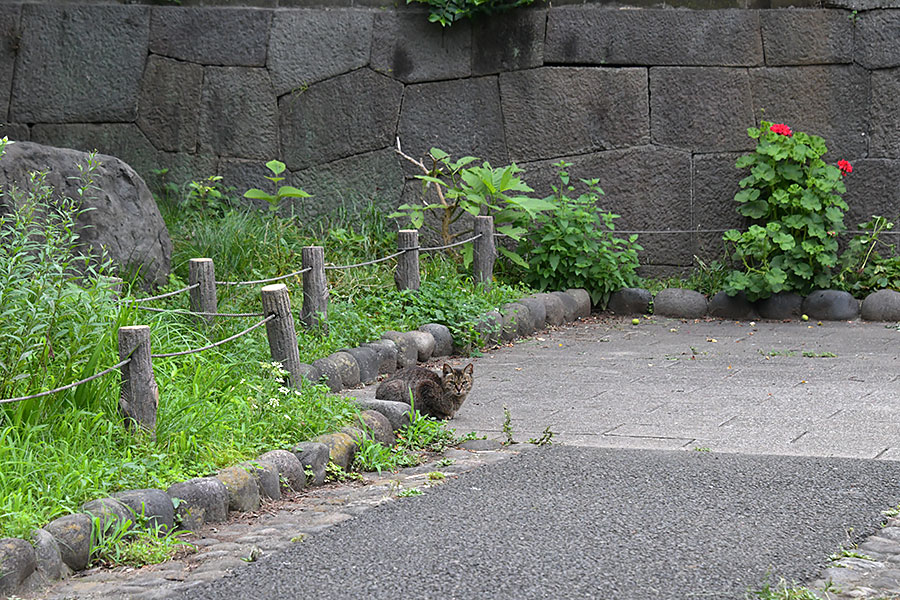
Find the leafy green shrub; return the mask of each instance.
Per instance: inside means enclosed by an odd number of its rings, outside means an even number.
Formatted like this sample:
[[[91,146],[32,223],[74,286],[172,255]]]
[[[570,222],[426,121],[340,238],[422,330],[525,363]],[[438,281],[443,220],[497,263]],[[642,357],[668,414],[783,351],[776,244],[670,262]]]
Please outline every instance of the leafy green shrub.
[[[588,190],[573,199],[565,194],[575,190],[565,169],[570,165],[564,161],[557,163],[561,185],[553,187],[554,194],[547,200],[557,207],[551,212],[538,214],[536,221],[539,226],[526,234],[520,251],[528,262],[528,269],[523,272],[524,282],[540,289],[584,288],[590,292],[594,304],[605,305],[611,293],[621,288],[633,286],[637,279],[636,270],[639,266],[637,252],[643,249],[637,242],[637,235],[631,235],[626,239],[615,237],[613,233],[615,229],[614,221],[619,215],[600,211],[596,205],[603,193],[596,179],[582,180]]]
[[[418,2],[426,4],[430,7],[429,22],[437,22],[446,27],[463,18],[473,18],[478,15],[488,15],[500,13],[518,7],[530,5],[535,0],[407,0],[407,4]]]
[[[894,224],[883,217],[877,215],[867,222],[859,224],[859,228],[866,232],[853,238],[841,256],[840,262],[841,270],[834,276],[833,287],[861,296],[882,288],[900,289],[900,256],[896,255],[895,246],[882,241],[879,236],[883,233],[893,229]],[[878,247],[882,249],[885,255],[878,251]]]
[[[434,186],[438,201],[402,205],[388,217],[407,219],[413,228],[418,229],[424,226],[437,230],[444,245],[452,243],[457,237],[471,234],[471,230],[454,232],[450,229],[466,213],[475,216],[493,216],[495,231],[518,242],[540,212],[554,209],[555,205],[547,199],[541,200],[524,195],[534,191],[518,176],[525,171],[514,164],[496,168],[485,162],[480,166],[467,166],[478,159],[471,157],[465,157],[453,162],[447,153],[434,147],[430,152],[431,167],[425,167],[423,163],[409,158],[423,170],[425,174],[415,176],[423,181],[423,194],[430,186]],[[498,245],[498,251],[518,265],[527,268],[527,264],[515,250]],[[435,229],[427,222],[424,214],[429,211],[440,212],[440,227]],[[467,265],[471,261],[472,245],[467,245],[463,248]]]
[[[81,209],[76,199],[58,196],[45,182],[46,174],[34,172],[25,189],[11,189],[7,194],[11,210],[0,217],[0,398],[28,395],[55,387],[94,374],[110,338],[110,321],[117,311],[109,281],[101,276],[110,270],[108,261],[81,251],[76,230],[76,218]],[[23,402],[0,412],[0,426],[7,418],[17,422],[31,412],[41,411],[46,399]],[[81,195],[91,188],[91,173],[97,165],[93,155],[82,169]],[[77,403],[89,401],[89,387],[65,395]]]
[[[843,216],[848,207],[841,197],[846,190],[842,177],[853,170],[847,161],[839,161],[837,167],[825,163],[820,157],[828,151],[823,138],[801,132],[793,133],[785,124],[774,124],[763,121],[760,128],[748,128],[748,136],[758,141],[754,152],[740,157],[735,165],[740,169],[750,168],[750,174],[740,181],[741,191],[735,195],[739,213],[752,222],[747,231],[730,230],[722,237],[731,249],[731,257],[742,266],[727,277],[724,288],[732,296],[743,290],[751,301],[782,291],[790,291],[806,294],[816,288],[826,288],[831,281],[831,272],[838,259],[837,235],[844,230]]]

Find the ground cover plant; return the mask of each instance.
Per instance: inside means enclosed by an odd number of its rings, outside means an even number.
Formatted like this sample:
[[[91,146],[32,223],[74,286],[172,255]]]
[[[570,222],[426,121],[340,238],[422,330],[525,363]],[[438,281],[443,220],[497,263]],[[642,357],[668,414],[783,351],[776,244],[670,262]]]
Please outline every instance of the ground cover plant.
[[[633,286],[637,280],[638,252],[643,249],[637,242],[637,234],[622,238],[614,236],[616,214],[601,211],[597,206],[604,193],[596,179],[581,181],[586,190],[575,198],[568,195],[575,191],[566,169],[571,165],[563,161],[556,163],[560,184],[552,186],[553,194],[545,201],[555,207],[552,211],[538,213],[536,217],[537,226],[524,234],[524,241],[520,249],[527,268],[522,270],[523,280],[539,289],[553,289],[584,288],[591,294],[593,305],[605,306],[611,293],[619,289]]]
[[[217,469],[336,429],[357,419],[358,409],[320,385],[304,385],[300,391],[283,386],[280,366],[269,361],[266,337],[260,330],[199,354],[153,359],[160,398],[156,437],[128,434],[118,413],[119,375],[114,372],[65,392],[0,405],[0,537],[27,537],[31,529],[63,514],[78,511],[83,502],[126,488],[164,488],[174,482],[214,473]],[[99,257],[82,254],[73,225],[78,202],[55,198],[52,206],[38,174],[32,187],[19,191],[21,208],[0,218],[0,297],[5,317],[0,324],[0,400],[26,396],[92,375],[118,362],[116,328],[126,325],[150,325],[152,352],[161,353],[201,347],[248,327],[248,319],[218,319],[213,326],[201,326],[188,314],[186,294],[153,303],[164,312],[146,312],[116,298],[108,280],[109,266]],[[189,257],[214,256],[219,280],[243,280],[282,274],[298,269],[301,245],[316,243],[334,249],[327,260],[353,262],[391,248],[397,242],[371,218],[356,226],[300,231],[292,218],[235,209],[215,178],[187,187],[185,196],[160,203],[175,240],[175,270],[169,290],[183,285]],[[390,265],[330,273],[333,297],[329,334],[300,331],[302,357],[309,361],[346,346],[380,337],[380,332],[443,320],[464,336],[477,314],[522,294],[522,290],[499,285],[486,292],[472,285],[453,260],[440,256],[424,262],[423,292],[415,296],[394,291]],[[259,287],[229,288],[220,299],[220,312],[259,312]],[[105,541],[102,561],[116,555]],[[84,191],[91,191],[88,172]]]

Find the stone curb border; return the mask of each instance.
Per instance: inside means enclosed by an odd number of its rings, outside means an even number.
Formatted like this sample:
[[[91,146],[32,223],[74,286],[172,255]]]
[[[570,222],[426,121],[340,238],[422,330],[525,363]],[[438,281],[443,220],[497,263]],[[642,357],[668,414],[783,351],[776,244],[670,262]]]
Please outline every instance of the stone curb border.
[[[272,450],[261,455],[255,460],[222,469],[214,476],[196,478],[173,484],[167,490],[153,489],[127,490],[83,504],[82,512],[63,516],[32,532],[31,541],[17,538],[0,538],[0,600],[21,592],[38,589],[87,568],[90,561],[90,546],[94,526],[106,529],[116,522],[142,515],[149,526],[171,531],[177,518],[186,530],[198,529],[205,524],[226,521],[230,511],[248,512],[259,509],[261,498],[281,499],[283,487],[296,491],[325,482],[327,463],[332,462],[346,469],[351,465],[360,441],[365,435],[392,446],[395,431],[409,423],[409,404],[378,400],[355,400],[362,411],[359,424],[297,444],[290,450]],[[447,326],[431,323],[409,332],[387,331],[381,339],[355,348],[341,350],[300,368],[308,380],[325,382],[332,392],[374,382],[377,376],[466,349],[455,346]],[[557,326],[591,315],[591,298],[585,289],[570,289],[564,292],[539,293],[504,305],[498,310],[490,311],[479,320],[475,328],[490,345],[527,336],[548,326]],[[179,500],[176,509],[173,497]]]
[[[861,318],[868,321],[900,321],[900,292],[888,289],[879,290],[868,295],[864,300],[860,301],[847,292],[836,290],[815,290],[805,298],[795,293],[779,293],[763,300],[749,302],[743,293],[732,297],[721,291],[708,299],[701,292],[680,288],[665,288],[654,296],[644,288],[624,288],[611,294],[607,309],[614,314],[625,315],[654,314],[667,317],[692,319],[706,317],[740,320],[786,320],[799,318],[803,315],[815,320],[847,321]]]

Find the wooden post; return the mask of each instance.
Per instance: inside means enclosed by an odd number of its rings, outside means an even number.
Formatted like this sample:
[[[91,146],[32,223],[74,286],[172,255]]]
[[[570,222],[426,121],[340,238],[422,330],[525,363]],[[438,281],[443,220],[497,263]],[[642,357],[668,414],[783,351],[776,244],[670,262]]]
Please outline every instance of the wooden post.
[[[474,240],[473,255],[474,277],[476,283],[483,283],[488,288],[493,280],[493,268],[497,253],[494,242],[493,227],[493,217],[489,216],[475,216],[474,235],[482,234],[480,238]]]
[[[123,286],[124,282],[122,278],[110,276],[106,278],[110,292],[115,299],[119,299],[121,298]]]
[[[302,269],[311,268],[309,272],[303,273],[303,288],[304,296],[301,317],[302,322],[309,328],[320,327],[327,332],[327,321],[328,291],[324,268],[324,248],[320,246],[308,246],[302,248]]]
[[[266,323],[266,330],[272,359],[281,363],[284,370],[288,371],[292,386],[299,388],[301,384],[301,380],[299,368],[300,362],[298,346],[293,317],[291,312],[288,288],[283,284],[273,284],[262,287],[261,294],[263,311],[266,316],[275,314],[276,318]]]
[[[395,273],[395,281],[398,290],[403,290],[407,289],[415,291],[419,291],[420,285],[418,230],[413,229],[411,230],[398,230],[398,251],[408,250],[397,258],[397,269]]]
[[[189,260],[189,285],[199,284],[190,290],[190,310],[194,312],[206,312],[213,313],[217,311],[217,300],[213,259],[208,258],[195,258]],[[197,318],[211,325],[215,322],[215,316],[202,316]]]
[[[126,427],[130,430],[141,428],[155,438],[159,393],[153,372],[150,343],[150,326],[126,326],[118,329],[118,347],[120,360],[130,357],[130,361],[121,368],[121,387],[119,409],[125,420]]]

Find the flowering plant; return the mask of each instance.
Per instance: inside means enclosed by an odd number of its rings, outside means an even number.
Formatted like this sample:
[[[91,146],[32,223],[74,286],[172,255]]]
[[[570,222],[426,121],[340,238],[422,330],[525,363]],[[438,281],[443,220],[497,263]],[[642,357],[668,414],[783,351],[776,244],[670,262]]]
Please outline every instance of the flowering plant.
[[[722,236],[738,267],[729,274],[725,282],[725,290],[732,296],[743,290],[751,301],[782,291],[792,291],[805,294],[816,288],[826,288],[831,280],[831,272],[838,259],[837,235],[844,230],[843,216],[848,207],[841,197],[846,189],[841,177],[853,171],[849,162],[840,160],[837,167],[825,163],[821,158],[828,150],[822,137],[793,131],[786,124],[774,124],[763,121],[760,127],[748,129],[748,135],[757,141],[755,151],[739,158],[735,166],[751,171],[740,183],[741,191],[735,195],[739,213],[748,218],[750,225],[746,231],[730,230]]]

